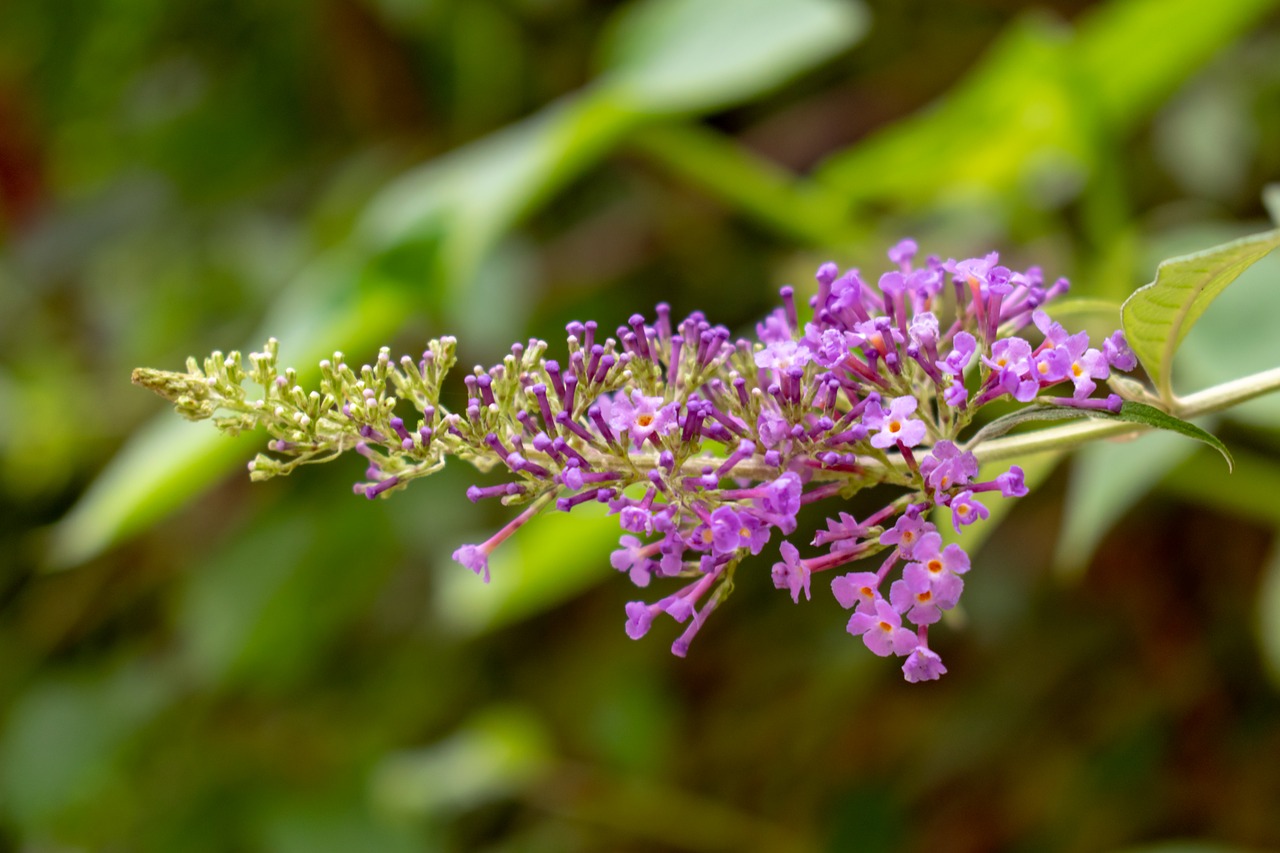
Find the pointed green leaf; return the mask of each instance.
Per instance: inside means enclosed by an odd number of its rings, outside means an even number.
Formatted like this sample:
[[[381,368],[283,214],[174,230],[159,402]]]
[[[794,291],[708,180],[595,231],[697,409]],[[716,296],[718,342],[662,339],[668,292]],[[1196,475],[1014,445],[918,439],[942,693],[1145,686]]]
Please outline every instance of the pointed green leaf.
[[[1202,428],[1146,404],[1127,401],[1118,415],[1107,415],[1107,417],[1177,433],[1204,443],[1218,451],[1226,461],[1229,469],[1234,469],[1234,461],[1228,449],[1222,441]]]
[[[1122,317],[1125,333],[1130,344],[1166,402],[1174,402],[1170,375],[1174,354],[1187,333],[1214,299],[1245,270],[1280,245],[1280,228],[1220,245],[1204,251],[1169,259],[1159,265],[1155,281],[1139,289],[1122,305]]]
[[[1097,415],[1097,412],[1073,407],[1050,405],[1033,405],[1001,417],[985,425],[966,442],[966,446],[972,448],[985,441],[1004,435],[1017,426],[1030,421],[1048,421],[1078,419]]]

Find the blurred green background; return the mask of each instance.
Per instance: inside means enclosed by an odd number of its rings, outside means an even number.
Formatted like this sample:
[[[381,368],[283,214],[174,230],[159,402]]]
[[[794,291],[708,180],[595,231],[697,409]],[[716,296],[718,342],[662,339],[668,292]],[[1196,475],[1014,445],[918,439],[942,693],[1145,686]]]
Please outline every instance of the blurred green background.
[[[945,257],[1000,249],[1008,262],[1071,277],[1075,294],[1116,302],[1151,278],[1158,259],[1267,227],[1261,188],[1280,177],[1280,1],[1058,0],[1029,6],[1004,0],[648,0],[623,6],[589,0],[19,1],[0,8],[0,849],[29,851],[796,850],[1248,850],[1280,848],[1280,454],[1280,406],[1267,399],[1207,422],[1231,444],[1239,465],[1229,477],[1214,453],[1165,436],[1092,448],[1069,461],[1028,460],[1044,483],[1006,516],[975,556],[963,626],[935,632],[950,675],[916,687],[842,631],[845,616],[823,586],[800,608],[772,589],[764,556],[681,661],[667,653],[668,624],[636,644],[623,634],[623,604],[636,593],[609,568],[610,520],[546,517],[502,548],[488,588],[447,558],[458,543],[482,539],[508,515],[462,498],[472,473],[458,465],[388,501],[364,502],[349,492],[362,466],[347,460],[252,487],[242,468],[259,444],[184,423],[127,380],[133,366],[179,368],[186,356],[282,340],[282,358],[303,368],[340,348],[358,365],[383,344],[414,353],[428,336],[458,334],[463,364],[496,362],[513,339],[557,336],[567,320],[596,318],[608,329],[661,300],[744,330],[768,309],[781,283],[806,288],[823,259],[874,269],[904,233]],[[1185,344],[1175,384],[1183,392],[1279,363],[1280,258],[1254,267],[1216,304]],[[1118,322],[1105,311],[1070,318],[1103,332]]]

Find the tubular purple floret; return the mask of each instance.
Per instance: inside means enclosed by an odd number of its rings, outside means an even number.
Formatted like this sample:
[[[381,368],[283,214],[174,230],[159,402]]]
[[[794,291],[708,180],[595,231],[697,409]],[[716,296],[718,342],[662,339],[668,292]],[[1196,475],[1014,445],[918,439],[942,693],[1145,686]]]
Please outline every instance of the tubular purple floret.
[[[562,409],[568,409],[569,407],[566,403],[566,391],[564,382],[558,362],[553,360],[549,360],[544,363],[544,368],[551,382],[552,387],[561,403]]]
[[[551,472],[539,465],[530,461],[517,452],[513,452],[506,457],[505,462],[512,470],[517,472],[526,473],[538,479],[551,480],[552,476]]]
[[[579,383],[579,379],[577,375],[571,374],[564,378],[565,395],[563,405],[563,410],[562,414],[570,414],[574,412],[576,403],[576,393]]]
[[[587,414],[607,444],[612,445],[617,443],[617,439],[604,417],[598,405],[593,405],[588,409]]]
[[[599,366],[604,353],[604,346],[596,344],[587,349],[590,355],[581,374],[581,378],[587,381],[593,381],[592,379],[595,375]]]
[[[518,483],[510,482],[487,487],[469,486],[466,492],[466,496],[471,502],[475,503],[482,499],[518,495],[526,491],[525,487]]]
[[[365,497],[371,500],[377,497],[384,492],[400,484],[400,478],[396,476],[392,476],[375,483],[366,485],[364,491]]]
[[[595,439],[584,427],[571,417],[567,411],[562,411],[556,414],[555,419],[556,424],[561,427],[566,429],[582,440],[589,443],[594,443]]]
[[[496,433],[490,432],[484,438],[485,444],[490,447],[499,458],[505,460],[511,455],[513,451],[504,445]]]
[[[619,359],[610,354],[606,354],[601,358],[596,371],[591,380],[596,383],[600,383],[604,381],[609,371]]]
[[[636,338],[636,347],[640,356],[647,360],[654,361],[648,346],[648,331],[645,326],[643,315],[637,313],[632,315],[627,322],[635,334]]]
[[[788,285],[781,288],[779,292],[783,305],[785,315],[790,326],[794,330],[801,329],[796,308],[794,297],[794,288]]]
[[[531,386],[530,390],[537,400],[544,425],[547,431],[553,433],[555,432],[555,423],[547,395],[547,388],[545,384],[541,383],[536,383]]]
[[[673,335],[670,339],[671,354],[668,366],[668,375],[667,380],[669,385],[673,387],[678,387],[680,380],[682,353],[684,341],[683,337],[679,335]]]
[[[594,352],[596,346],[595,341],[598,324],[594,319],[583,323],[584,327],[583,348],[588,351]]]

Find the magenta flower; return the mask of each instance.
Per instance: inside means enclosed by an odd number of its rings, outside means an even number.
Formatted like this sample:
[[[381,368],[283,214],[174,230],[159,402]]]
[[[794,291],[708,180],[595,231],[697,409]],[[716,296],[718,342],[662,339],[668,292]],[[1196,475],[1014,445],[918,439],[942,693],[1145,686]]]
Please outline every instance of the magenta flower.
[[[617,570],[621,572],[629,572],[631,581],[638,587],[647,587],[650,581],[652,566],[652,561],[642,552],[646,545],[634,536],[624,534],[619,541],[621,548],[612,552],[610,556],[610,564]]]
[[[1006,472],[996,477],[995,482],[1000,488],[1002,496],[1006,498],[1025,496],[1028,492],[1025,482],[1024,472],[1019,466],[1014,465]]]
[[[959,576],[968,572],[970,568],[970,561],[966,552],[957,544],[949,544],[942,550],[940,534],[934,533],[922,539],[916,550],[916,561],[908,564],[903,570],[903,578],[912,592],[931,590],[943,600],[957,600],[963,588],[962,580]]]
[[[962,527],[978,520],[988,518],[989,512],[985,506],[973,498],[973,492],[968,489],[954,496],[950,503],[953,526],[956,532],[960,532]]]
[[[1103,353],[1107,362],[1112,368],[1126,372],[1133,370],[1137,365],[1137,358],[1129,346],[1122,330],[1117,330],[1103,342]]]
[[[789,542],[784,541],[781,545],[780,550],[784,562],[775,563],[772,570],[772,577],[775,587],[779,589],[789,589],[794,603],[798,603],[799,596],[802,590],[806,598],[810,600],[810,571],[803,560],[799,559],[798,550]]]
[[[626,630],[629,637],[634,640],[640,639],[648,632],[655,614],[655,608],[642,601],[634,601],[626,604],[625,610],[627,615]]]
[[[663,398],[643,396],[639,391],[633,391],[629,400],[621,394],[613,402],[612,410],[608,419],[610,426],[616,431],[627,431],[634,445],[638,449],[652,434],[665,435],[677,429],[678,425],[676,416],[678,404],[674,403],[664,404]]]
[[[920,471],[927,485],[939,493],[944,492],[954,487],[967,484],[978,471],[978,464],[975,456],[969,451],[961,452],[951,441],[943,440],[938,442],[920,462]]]
[[[453,551],[452,558],[478,575],[482,575],[484,583],[490,582],[488,558],[489,551],[483,546],[467,544]]]
[[[942,368],[945,373],[955,375],[962,374],[970,362],[977,349],[976,339],[969,332],[961,331],[954,336],[952,343],[952,350],[943,361]]]
[[[812,353],[809,348],[796,341],[788,339],[774,341],[755,353],[754,358],[757,367],[784,372],[789,370],[793,367],[802,367],[812,359]]]
[[[855,611],[847,625],[847,631],[853,636],[861,636],[866,647],[875,654],[882,657],[892,654],[900,656],[908,654],[916,645],[917,639],[915,633],[902,627],[901,615],[885,599],[878,599],[875,603],[875,613]]]
[[[947,671],[939,656],[925,645],[918,645],[909,655],[902,668],[906,680],[911,683],[917,683],[923,681],[936,680]]]
[[[850,573],[833,578],[831,586],[834,597],[844,609],[856,607],[858,611],[874,615],[877,601],[881,599],[877,589],[880,581],[875,573],[871,572]]]
[[[905,580],[900,579],[891,584],[889,600],[895,611],[902,613],[916,625],[926,625],[934,623],[941,619],[942,609],[934,590],[928,588],[918,591],[913,591]],[[954,606],[955,601],[951,601],[949,606]]]
[[[899,553],[905,558],[911,559],[915,547],[922,537],[937,530],[932,524],[915,515],[905,514],[899,517],[894,527],[883,532],[879,538],[880,543],[886,545],[897,545]]]
[[[918,406],[918,400],[911,396],[901,396],[890,401],[889,411],[885,412],[880,405],[878,400],[870,399],[863,413],[863,424],[869,428],[878,431],[871,439],[872,447],[883,448],[894,447],[900,440],[906,447],[913,447],[922,442],[926,434],[926,426],[922,420],[910,418]]]
[[[1040,387],[1039,381],[1032,376],[1032,350],[1028,342],[1018,337],[999,339],[992,347],[992,357],[982,359],[993,371],[996,378],[996,384],[1020,402],[1028,402],[1036,396]]]

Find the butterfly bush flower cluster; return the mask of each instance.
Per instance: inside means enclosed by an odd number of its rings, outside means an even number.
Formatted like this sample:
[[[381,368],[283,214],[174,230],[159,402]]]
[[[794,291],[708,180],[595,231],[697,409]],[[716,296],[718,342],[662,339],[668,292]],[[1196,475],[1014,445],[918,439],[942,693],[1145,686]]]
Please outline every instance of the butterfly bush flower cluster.
[[[470,501],[494,500],[523,510],[487,541],[459,546],[452,557],[488,582],[493,550],[539,513],[599,503],[618,519],[622,535],[608,562],[648,595],[626,605],[625,632],[634,639],[678,625],[672,652],[683,657],[707,619],[733,589],[738,568],[769,565],[748,558],[772,554],[771,581],[795,602],[812,597],[815,577],[849,613],[846,630],[876,655],[901,657],[907,681],[935,680],[947,670],[929,643],[929,629],[960,601],[971,558],[957,543],[945,544],[942,527],[957,532],[988,517],[988,496],[1018,497],[1028,492],[1019,467],[982,476],[968,429],[984,405],[1016,403],[1115,412],[1123,401],[1101,387],[1113,370],[1130,371],[1137,362],[1120,331],[1094,346],[1085,332],[1070,333],[1043,309],[1068,287],[1063,278],[1046,287],[1038,268],[1017,272],[1000,265],[997,254],[963,260],[917,259],[917,245],[906,239],[888,253],[893,268],[875,279],[825,263],[816,273],[816,291],[802,313],[791,287],[781,289],[781,306],[757,325],[754,339],[741,338],[697,312],[677,323],[663,304],[652,319],[636,314],[609,336],[594,322],[569,324],[565,349],[552,359],[543,340],[514,345],[501,364],[466,375],[467,406],[452,412],[440,403],[440,384],[456,358],[453,338],[435,340],[421,357],[393,362],[387,349],[357,373],[339,352],[320,364],[318,391],[305,392],[293,371],[277,372],[275,341],[245,364],[238,353],[189,363],[185,374],[138,370],[134,379],[167,396],[190,419],[214,417],[227,432],[264,425],[274,438],[249,467],[258,480],[353,450],[368,463],[355,492],[367,498],[385,497],[457,456],[500,477],[467,490]],[[882,507],[860,519],[838,508],[808,543],[794,541],[800,508],[817,501],[838,504],[860,490],[880,485],[889,496]],[[245,380],[264,387],[262,399],[248,399]]]

